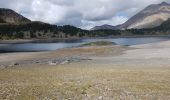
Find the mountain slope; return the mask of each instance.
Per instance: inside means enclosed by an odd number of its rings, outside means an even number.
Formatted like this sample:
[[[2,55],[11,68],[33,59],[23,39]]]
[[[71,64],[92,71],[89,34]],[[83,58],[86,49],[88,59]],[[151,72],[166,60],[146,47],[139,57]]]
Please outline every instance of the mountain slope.
[[[159,4],[153,4],[147,7],[143,10],[132,17],[126,22],[123,24],[116,26],[110,26],[109,29],[114,29],[112,30],[119,29],[138,29],[149,28],[153,28],[161,25],[162,23],[170,18],[170,4],[166,3],[167,2],[163,2]],[[103,26],[97,26],[99,27],[94,27],[93,30],[106,29],[108,29]]]
[[[147,7],[143,10],[131,18],[126,22],[123,24],[122,24],[120,28],[123,29],[136,29],[151,28],[156,27],[162,24],[162,23],[170,18],[170,4],[166,3],[167,2],[163,2],[160,4],[154,4]]]
[[[26,18],[21,15],[10,9],[0,8],[0,23],[6,23],[17,24],[21,23],[32,22],[30,20]]]
[[[168,20],[164,22],[159,26],[152,29],[152,30],[159,31],[157,30],[165,31],[169,31],[170,29],[170,17]]]

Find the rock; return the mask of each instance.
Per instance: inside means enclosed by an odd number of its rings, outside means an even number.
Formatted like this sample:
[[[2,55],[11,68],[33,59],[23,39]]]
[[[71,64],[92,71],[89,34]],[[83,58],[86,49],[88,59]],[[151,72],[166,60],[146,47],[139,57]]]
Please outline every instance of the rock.
[[[19,63],[14,63],[14,67],[15,66],[19,65]]]
[[[68,60],[66,60],[60,63],[61,64],[67,64],[71,61]]]
[[[55,61],[49,61],[48,64],[51,65],[57,65],[59,63]]]
[[[86,57],[81,57],[80,60],[93,60],[93,59]]]
[[[37,64],[41,62],[38,60],[35,61],[36,65]]]
[[[20,64],[16,62],[11,64],[10,63],[9,67],[18,66]]]
[[[101,96],[97,98],[100,100],[103,100],[103,96]]]

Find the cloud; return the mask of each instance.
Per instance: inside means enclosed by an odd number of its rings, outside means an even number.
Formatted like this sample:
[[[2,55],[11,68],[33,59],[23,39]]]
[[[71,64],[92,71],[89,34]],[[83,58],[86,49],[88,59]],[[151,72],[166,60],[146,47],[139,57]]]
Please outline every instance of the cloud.
[[[124,22],[129,18],[147,6],[151,4],[154,4],[162,2],[162,0],[89,0],[39,0],[1,0],[0,2],[0,6],[4,8],[10,8],[27,17],[32,20],[47,22],[52,24],[63,25],[69,24],[72,25],[83,28],[90,28],[96,25],[100,25],[105,24],[115,25],[120,24]],[[170,2],[170,0],[165,0],[166,2]]]

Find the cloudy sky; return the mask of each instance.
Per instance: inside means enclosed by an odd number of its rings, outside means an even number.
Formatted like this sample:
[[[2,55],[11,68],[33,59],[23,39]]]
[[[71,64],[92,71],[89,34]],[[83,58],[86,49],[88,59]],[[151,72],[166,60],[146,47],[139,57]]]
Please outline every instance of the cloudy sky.
[[[114,25],[120,24],[124,22],[129,18],[147,6],[151,4],[156,4],[165,1],[170,3],[170,0],[0,0],[0,7],[5,8],[9,8],[14,10],[28,18],[34,21],[41,21],[51,23],[51,24],[64,25],[68,24],[87,29],[91,28],[91,27],[105,24]]]

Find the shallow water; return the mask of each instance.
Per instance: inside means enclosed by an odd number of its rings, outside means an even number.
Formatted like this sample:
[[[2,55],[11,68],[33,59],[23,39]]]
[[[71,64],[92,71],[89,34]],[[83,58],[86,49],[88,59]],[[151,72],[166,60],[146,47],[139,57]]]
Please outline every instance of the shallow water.
[[[27,43],[11,44],[0,44],[0,53],[19,52],[31,52],[48,51],[53,51],[59,49],[66,48],[77,47],[83,44],[91,42],[100,41],[110,41],[115,43],[119,45],[134,45],[150,43],[156,42],[169,40],[170,38],[160,37],[145,37],[143,38],[114,38],[110,39],[112,38],[106,39],[84,39],[73,41],[60,42],[58,41],[49,41],[51,42],[44,41],[32,43]]]

